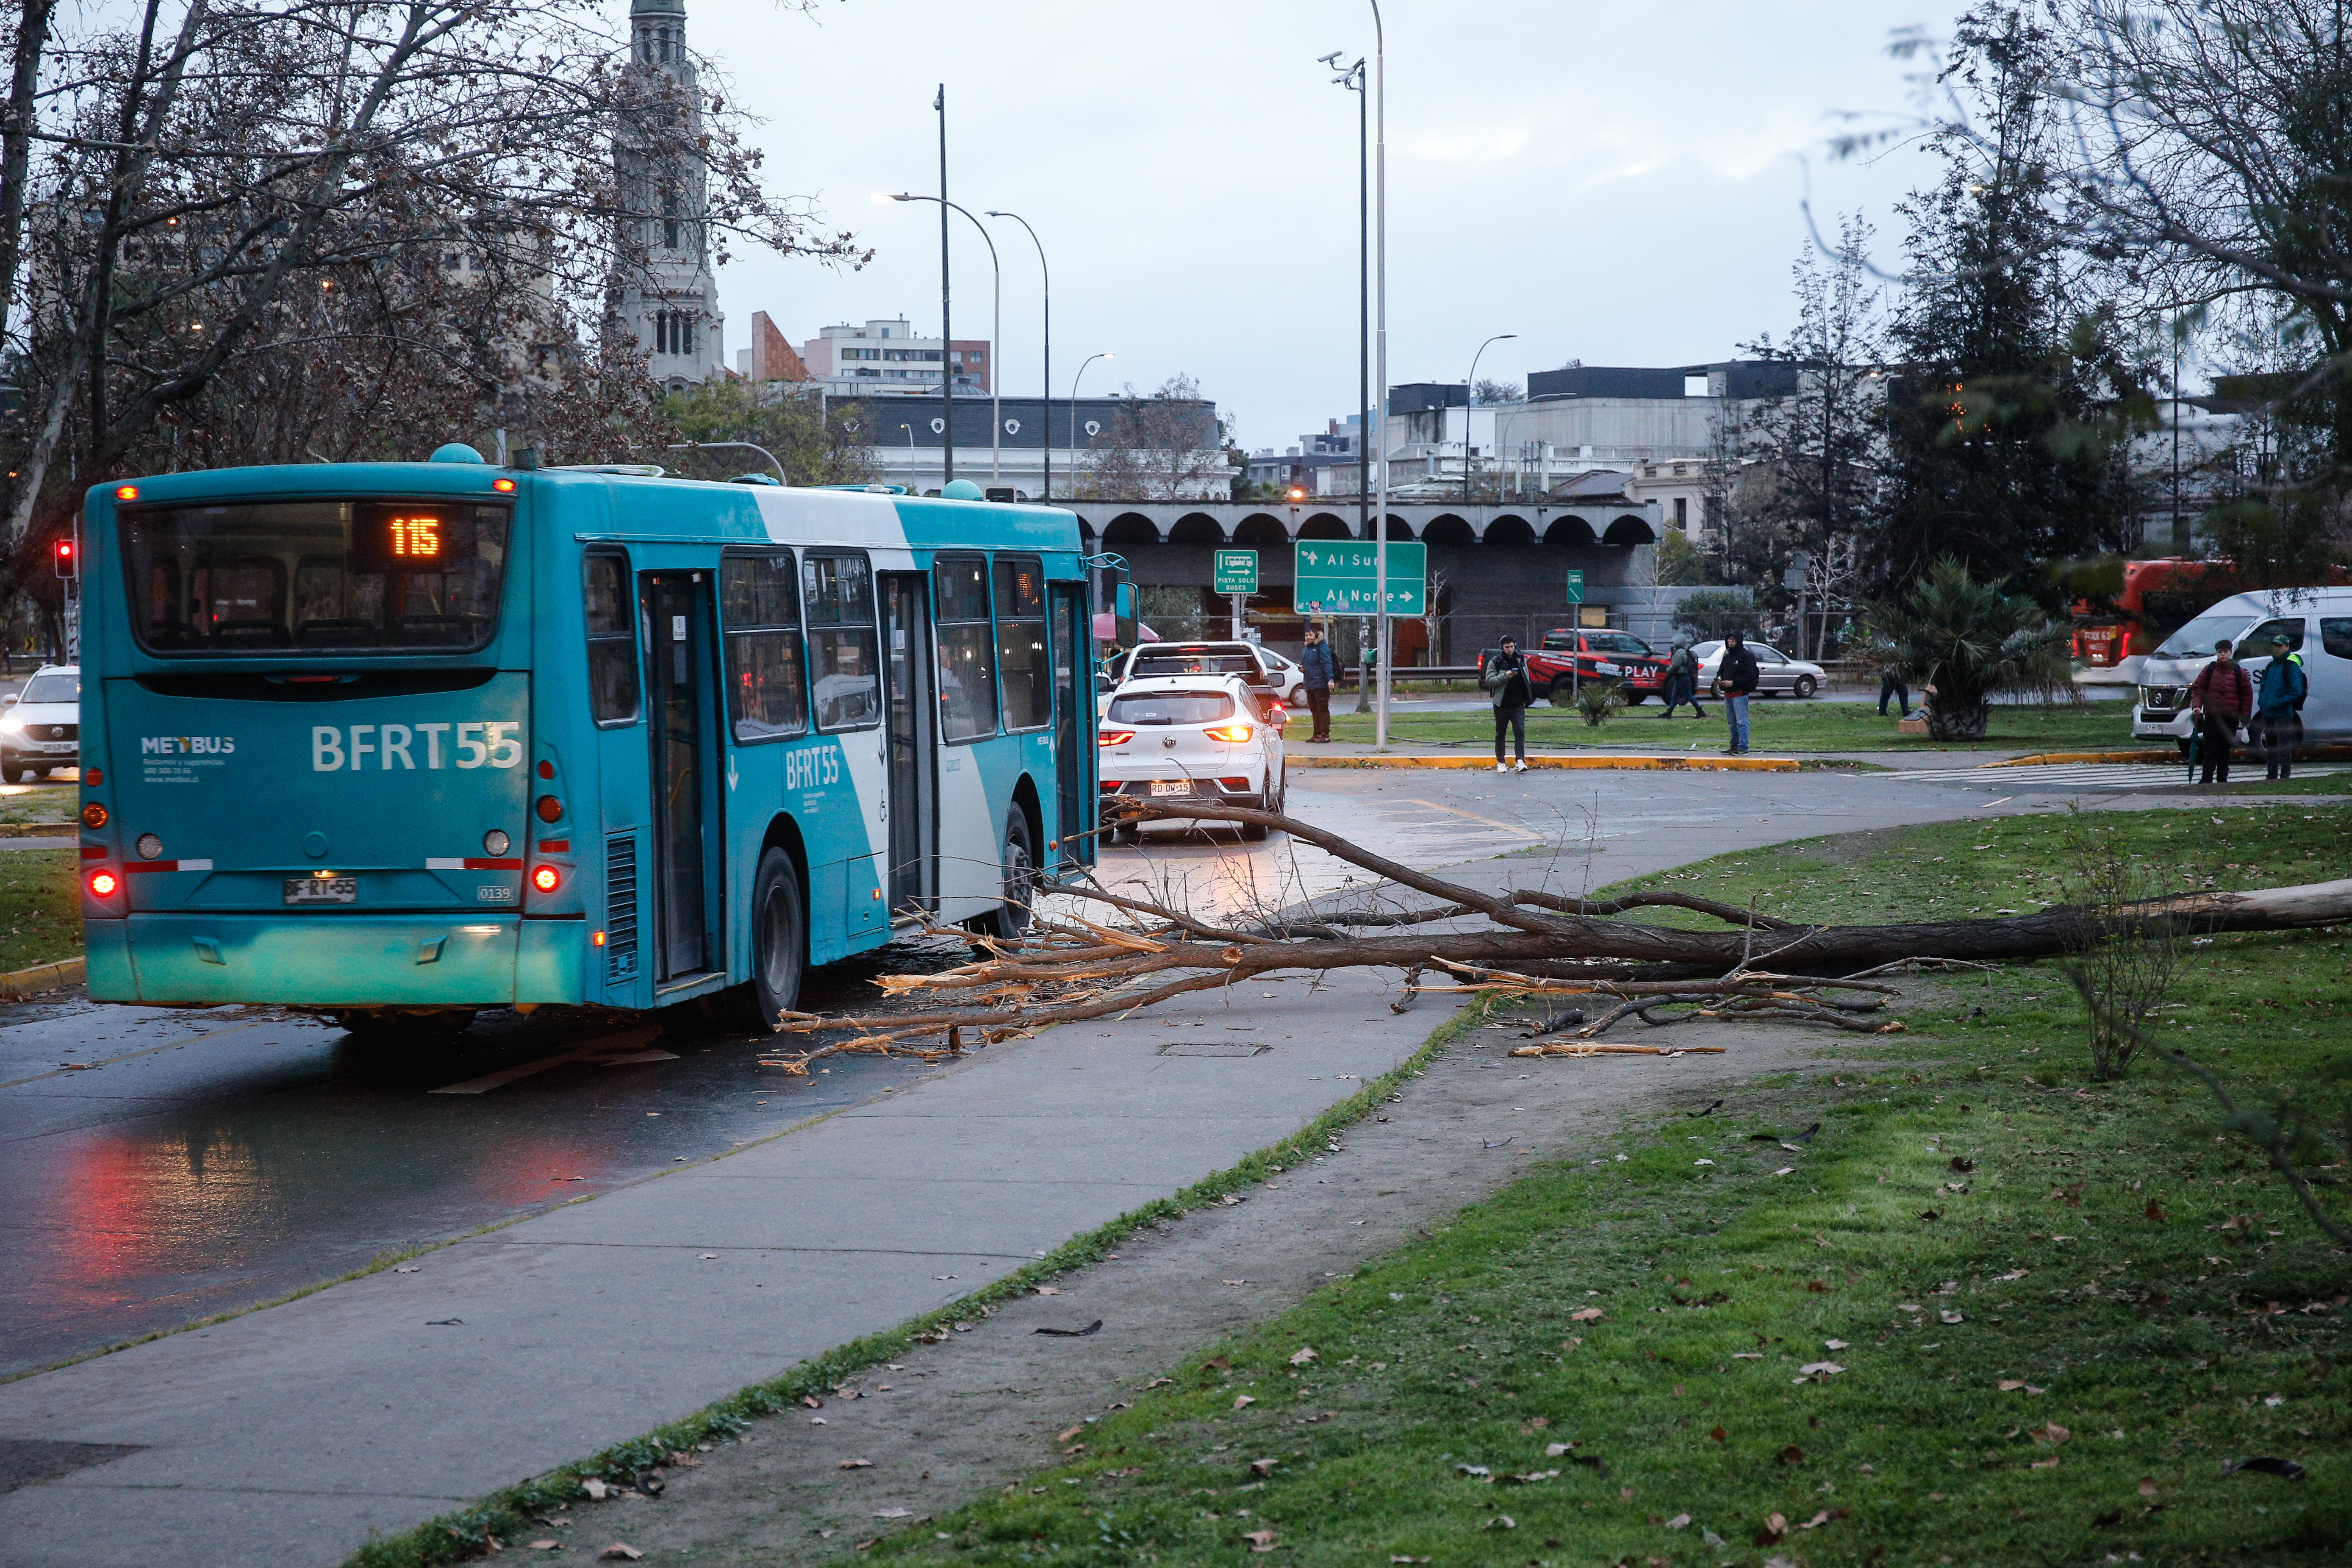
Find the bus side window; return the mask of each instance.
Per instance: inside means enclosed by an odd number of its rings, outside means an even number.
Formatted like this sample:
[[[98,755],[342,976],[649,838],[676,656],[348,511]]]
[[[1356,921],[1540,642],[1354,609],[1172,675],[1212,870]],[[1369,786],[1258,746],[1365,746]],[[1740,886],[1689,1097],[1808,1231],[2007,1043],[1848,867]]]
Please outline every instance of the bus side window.
[[[878,641],[875,626],[875,600],[870,564],[864,553],[809,552],[803,562],[803,601],[817,728],[826,731],[868,728],[879,722],[881,710]]]
[[[967,741],[995,733],[997,725],[994,647],[986,558],[980,555],[941,554],[934,561],[941,737],[948,742]]]
[[[590,553],[583,558],[583,588],[592,714],[599,726],[634,722],[639,712],[639,677],[635,614],[630,596],[628,564],[625,556],[609,553]]]
[[[1042,729],[1054,721],[1049,640],[1046,633],[1042,559],[1036,556],[1007,555],[995,558],[994,571],[998,661],[1001,675],[1005,728],[1013,731]]]
[[[2352,659],[2352,617],[2321,617],[2319,625],[2322,646],[2325,652],[2336,658]]]
[[[720,563],[720,610],[725,639],[730,716],[738,742],[748,742],[796,735],[806,729],[806,708],[794,566],[788,551],[770,553],[725,555]]]
[[[2300,652],[2305,639],[2305,623],[2304,617],[2296,616],[2272,620],[2264,623],[2247,635],[2245,641],[2252,648],[2259,650],[2259,654],[2250,654],[2250,657],[2266,656],[2269,652],[2269,646],[2281,635],[2289,642],[2291,652]]]

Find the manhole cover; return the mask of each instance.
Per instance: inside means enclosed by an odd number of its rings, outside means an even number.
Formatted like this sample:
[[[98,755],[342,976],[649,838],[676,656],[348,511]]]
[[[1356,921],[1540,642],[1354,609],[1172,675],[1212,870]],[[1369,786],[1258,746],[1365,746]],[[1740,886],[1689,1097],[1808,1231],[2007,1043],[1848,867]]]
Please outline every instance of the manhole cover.
[[[1166,1043],[1159,1047],[1158,1055],[1177,1057],[1247,1058],[1265,1053],[1271,1049],[1270,1046],[1262,1043],[1192,1042]]]

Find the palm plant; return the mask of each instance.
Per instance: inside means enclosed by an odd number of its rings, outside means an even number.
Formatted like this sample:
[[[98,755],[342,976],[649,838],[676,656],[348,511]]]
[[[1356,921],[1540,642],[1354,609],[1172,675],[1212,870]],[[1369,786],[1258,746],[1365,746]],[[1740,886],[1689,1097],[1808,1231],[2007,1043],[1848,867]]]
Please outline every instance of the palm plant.
[[[1623,703],[1623,693],[1618,681],[1587,681],[1580,684],[1575,693],[1572,705],[1590,726],[1598,728],[1608,721]]]
[[[1926,711],[1930,736],[1946,741],[1982,740],[1986,732],[1991,696],[2000,692],[2050,687],[2069,679],[2065,650],[2072,633],[2068,624],[2051,621],[2033,601],[2003,594],[1995,584],[1977,582],[1959,560],[1945,556],[1919,579],[1901,605],[1874,607],[1872,616],[1903,669],[1927,689]]]

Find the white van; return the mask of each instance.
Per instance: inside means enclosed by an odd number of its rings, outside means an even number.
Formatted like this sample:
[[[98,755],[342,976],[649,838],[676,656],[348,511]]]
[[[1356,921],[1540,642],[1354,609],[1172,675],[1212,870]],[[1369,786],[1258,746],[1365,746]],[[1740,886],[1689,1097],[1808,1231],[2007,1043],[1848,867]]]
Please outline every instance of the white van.
[[[2212,660],[2214,643],[2226,637],[2241,649],[2251,640],[2265,647],[2264,657],[2246,658],[2244,665],[2258,689],[2271,638],[2282,633],[2302,658],[2309,687],[2302,718],[2305,742],[2352,740],[2352,586],[2261,591],[2236,595],[2210,607],[2164,640],[2143,664],[2133,715],[2132,736],[2141,740],[2174,740],[2185,754],[2193,728],[2189,710],[2189,689],[2200,671]]]

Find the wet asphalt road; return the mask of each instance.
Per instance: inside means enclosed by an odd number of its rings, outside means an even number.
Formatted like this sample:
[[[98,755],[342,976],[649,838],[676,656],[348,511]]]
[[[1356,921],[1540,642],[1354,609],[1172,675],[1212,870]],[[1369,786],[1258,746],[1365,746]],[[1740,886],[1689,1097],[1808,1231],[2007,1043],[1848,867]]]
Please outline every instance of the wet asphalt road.
[[[589,1012],[489,1013],[454,1044],[366,1048],[330,1026],[263,1009],[164,1011],[75,1002],[0,1008],[0,1377],[278,1297],[362,1267],[382,1255],[599,1193],[768,1134],[918,1077],[920,1062],[856,1057],[799,1079],[755,1063],[773,1044],[697,1031],[691,1022]],[[2056,808],[2059,795],[2021,795],[2016,776],[1940,783],[1837,773],[1334,772],[1294,771],[1291,809],[1396,859],[1428,868],[1518,853],[1565,891],[1757,842],[1963,815]],[[1352,868],[1277,837],[1265,845],[1153,829],[1141,847],[1106,852],[1102,879],[1185,888],[1198,907],[1272,906],[1344,885]],[[937,967],[969,956],[960,943],[908,942],[813,973],[803,1004],[815,1011],[872,1005],[871,975],[892,967]]]

